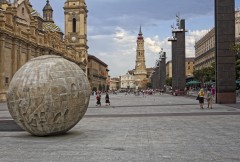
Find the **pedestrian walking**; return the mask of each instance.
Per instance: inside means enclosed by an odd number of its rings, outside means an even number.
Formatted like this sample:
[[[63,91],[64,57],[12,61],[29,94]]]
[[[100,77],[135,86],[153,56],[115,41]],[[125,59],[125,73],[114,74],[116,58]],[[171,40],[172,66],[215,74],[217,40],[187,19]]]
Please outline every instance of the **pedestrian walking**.
[[[213,98],[215,98],[215,89],[213,85],[211,88],[211,93]]]
[[[205,109],[203,108],[204,102],[204,92],[203,88],[201,88],[198,94],[198,98],[201,110],[202,109]]]
[[[107,107],[107,103],[110,107],[110,100],[108,92],[106,92],[105,101]]]
[[[160,95],[163,95],[163,91],[165,90],[161,89],[160,90]]]
[[[237,87],[236,90],[236,95],[238,98],[239,95],[240,87]]]
[[[101,94],[99,92],[96,97],[97,100],[96,105],[97,106],[101,106]]]
[[[210,88],[208,88],[207,93],[207,98],[206,96],[208,107],[208,108],[212,109],[212,104],[213,98],[212,93]]]

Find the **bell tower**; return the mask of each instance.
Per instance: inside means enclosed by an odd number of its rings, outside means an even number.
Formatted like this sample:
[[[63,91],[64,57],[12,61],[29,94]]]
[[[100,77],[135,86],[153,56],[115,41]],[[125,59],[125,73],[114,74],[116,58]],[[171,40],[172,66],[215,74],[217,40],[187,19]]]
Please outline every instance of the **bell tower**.
[[[144,85],[142,83],[147,77],[147,72],[145,62],[145,56],[144,43],[144,39],[142,35],[143,35],[141,29],[141,25],[140,28],[137,40],[136,58],[136,63],[134,73],[135,78],[138,80],[137,83],[140,88]]]
[[[66,0],[65,5],[64,3],[65,25],[65,39],[67,39],[68,45],[72,46],[73,47],[79,52],[79,56],[81,60],[85,67],[81,66],[81,67],[86,73],[87,69],[88,50],[87,41],[87,14],[88,12],[85,0]]]
[[[53,10],[49,2],[49,0],[47,0],[46,3],[45,7],[43,9],[43,19],[47,22],[53,22]]]

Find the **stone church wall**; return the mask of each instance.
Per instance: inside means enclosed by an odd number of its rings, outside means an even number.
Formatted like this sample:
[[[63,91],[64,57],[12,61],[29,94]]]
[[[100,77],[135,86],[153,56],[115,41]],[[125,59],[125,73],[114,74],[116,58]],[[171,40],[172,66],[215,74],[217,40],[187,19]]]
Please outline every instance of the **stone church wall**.
[[[67,45],[68,42],[63,37],[61,33],[53,32],[47,32],[38,29],[41,27],[41,22],[38,17],[30,16],[30,25],[23,19],[17,17],[17,8],[10,6],[4,11],[0,11],[0,101],[6,101],[6,93],[8,89],[8,86],[13,76],[17,70],[29,60],[32,58],[43,55],[58,55],[63,57],[77,64],[85,71],[85,66],[81,61],[81,54],[72,47]]]

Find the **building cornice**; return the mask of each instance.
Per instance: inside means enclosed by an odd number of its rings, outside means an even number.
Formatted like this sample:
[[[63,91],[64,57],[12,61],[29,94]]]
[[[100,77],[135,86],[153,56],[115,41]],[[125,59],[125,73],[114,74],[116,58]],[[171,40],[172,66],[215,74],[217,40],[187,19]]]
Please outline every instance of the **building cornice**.
[[[96,61],[105,67],[109,66],[98,58],[94,56],[89,54],[88,56],[88,60],[90,60],[91,59]]]

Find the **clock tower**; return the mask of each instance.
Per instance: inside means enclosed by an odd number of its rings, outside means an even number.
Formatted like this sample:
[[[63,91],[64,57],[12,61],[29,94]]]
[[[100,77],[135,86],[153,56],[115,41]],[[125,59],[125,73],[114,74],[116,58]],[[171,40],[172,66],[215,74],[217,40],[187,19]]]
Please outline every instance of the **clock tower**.
[[[139,88],[143,88],[144,86],[143,82],[147,79],[147,72],[145,62],[145,58],[144,43],[144,39],[142,35],[143,35],[141,29],[141,25],[140,28],[137,40],[136,58],[136,63],[134,73],[134,75],[136,79],[136,83]]]
[[[88,12],[85,0],[66,0],[65,4],[64,5],[65,25],[65,39],[67,40],[68,44],[68,45],[73,47],[79,52],[79,56],[83,64],[84,65],[80,67],[86,72],[87,75],[87,62],[88,58],[87,33],[87,14]]]

